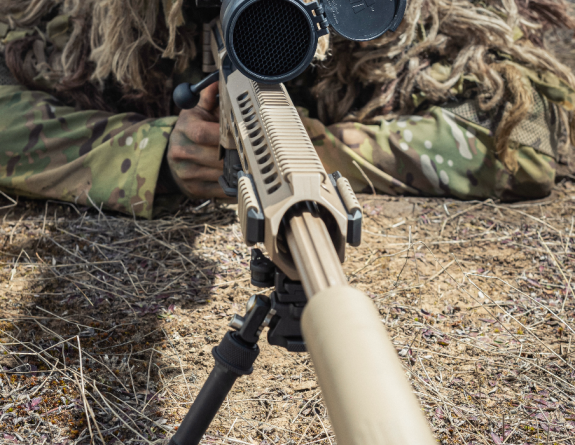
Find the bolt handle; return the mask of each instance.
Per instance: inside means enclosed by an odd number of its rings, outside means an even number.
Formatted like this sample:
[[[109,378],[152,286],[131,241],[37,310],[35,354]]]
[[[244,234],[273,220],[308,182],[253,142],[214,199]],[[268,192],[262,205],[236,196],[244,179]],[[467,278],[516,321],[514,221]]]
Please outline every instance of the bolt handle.
[[[201,81],[194,85],[190,85],[189,83],[183,83],[179,85],[176,88],[173,93],[173,98],[175,103],[180,109],[185,110],[194,108],[199,103],[200,97],[200,92],[208,86],[219,80],[219,71],[215,71]]]

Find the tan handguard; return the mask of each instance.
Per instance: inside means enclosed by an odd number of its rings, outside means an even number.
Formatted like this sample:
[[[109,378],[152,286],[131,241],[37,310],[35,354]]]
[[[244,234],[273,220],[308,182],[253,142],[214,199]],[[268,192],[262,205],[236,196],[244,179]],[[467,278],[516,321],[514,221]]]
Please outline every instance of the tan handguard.
[[[250,247],[259,242],[264,243],[267,253],[276,266],[291,279],[301,281],[286,239],[284,217],[298,203],[309,202],[314,204],[325,222],[340,263],[344,261],[346,243],[356,246],[361,243],[361,207],[348,181],[337,173],[328,175],[283,84],[267,85],[250,80],[237,70],[230,71],[226,48],[221,44],[223,37],[220,20],[214,20],[210,26],[212,30],[211,48],[215,65],[220,74],[220,143],[224,149],[237,149],[243,170],[238,176],[238,212],[245,243]]]
[[[327,223],[330,238],[341,263],[344,259],[346,242],[356,245],[360,242],[361,231],[356,229],[361,220],[361,208],[347,180],[339,175],[328,175],[323,166],[291,100],[283,85],[265,85],[251,81],[237,70],[228,76],[225,91],[220,92],[222,101],[229,101],[231,112],[222,126],[224,131],[228,128],[238,150],[244,173],[239,175],[238,188],[238,210],[245,242],[250,246],[260,241],[264,243],[271,260],[292,280],[301,279],[285,240],[284,216],[298,203],[312,202]]]
[[[216,64],[220,72],[221,142],[226,149],[237,148],[243,168],[238,183],[238,211],[245,242],[249,245],[263,242],[272,261],[291,279],[301,281],[308,300],[301,323],[306,346],[311,356],[339,445],[434,445],[435,442],[373,303],[365,294],[349,286],[341,265],[344,259],[346,242],[357,246],[360,241],[360,232],[361,208],[347,180],[338,175],[327,175],[284,85],[264,85],[250,80],[238,71],[227,74],[223,68],[226,50],[212,42]]]

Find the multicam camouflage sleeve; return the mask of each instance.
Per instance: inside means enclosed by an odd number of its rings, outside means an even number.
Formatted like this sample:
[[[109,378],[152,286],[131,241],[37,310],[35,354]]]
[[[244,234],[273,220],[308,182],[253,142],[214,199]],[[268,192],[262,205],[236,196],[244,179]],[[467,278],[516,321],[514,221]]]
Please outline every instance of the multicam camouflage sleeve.
[[[518,128],[514,143],[519,169],[512,174],[496,157],[492,129],[474,118],[474,113],[462,107],[449,109],[434,107],[420,114],[372,125],[341,123],[326,127],[320,121],[301,116],[327,171],[340,171],[349,178],[355,191],[369,191],[371,183],[378,191],[394,195],[452,196],[463,199],[499,198],[503,200],[530,199],[547,196],[553,186],[557,167],[553,150],[558,144],[555,135],[561,132],[553,126],[553,107],[542,98],[531,119]],[[163,157],[171,131],[178,118],[149,119],[134,113],[116,115],[99,111],[78,111],[62,105],[47,93],[29,91],[19,86],[1,85],[0,90],[0,191],[36,198],[49,198],[109,209],[150,218],[157,212],[155,196]]]
[[[338,170],[349,179],[356,192],[370,190],[366,176],[377,191],[395,195],[408,193],[425,196],[451,196],[463,199],[475,199],[498,198],[503,200],[530,199],[547,196],[554,184],[556,164],[553,157],[542,153],[527,145],[515,143],[519,167],[518,171],[511,173],[496,157],[492,132],[487,128],[460,117],[445,108],[433,107],[420,115],[408,116],[392,121],[383,121],[377,125],[366,125],[355,123],[341,123],[326,127],[320,121],[303,117],[304,124],[327,170],[332,171]]]
[[[0,89],[0,190],[10,193],[35,198],[49,198],[109,209],[149,218],[153,215],[154,198],[160,168],[169,137],[177,118],[148,119],[135,113],[114,114],[98,111],[76,111],[72,108],[63,106],[47,93],[29,91],[19,86],[2,85]]]

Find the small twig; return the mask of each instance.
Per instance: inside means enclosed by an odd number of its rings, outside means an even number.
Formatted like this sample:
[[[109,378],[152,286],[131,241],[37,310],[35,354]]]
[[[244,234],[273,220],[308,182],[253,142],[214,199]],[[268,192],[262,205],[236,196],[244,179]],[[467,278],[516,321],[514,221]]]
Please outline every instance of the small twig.
[[[0,194],[13,203],[11,204],[6,206],[0,207],[0,210],[16,207],[18,203],[18,201],[5,194],[4,192],[0,191]]]
[[[354,166],[358,169],[363,177],[366,181],[370,187],[374,196],[376,195],[376,190],[372,182],[367,175],[360,166],[354,159],[352,162]]]
[[[565,296],[563,300],[561,309],[561,313],[565,313],[564,312],[565,305],[568,297],[568,289],[572,288],[571,287],[570,285],[572,278],[572,274],[570,274],[569,281],[565,290]]]
[[[80,288],[76,283],[73,283],[74,285],[82,294],[90,304],[90,305],[94,306],[90,299],[86,296],[86,295]]]
[[[164,334],[168,340],[172,349],[175,353],[178,359],[179,364],[183,379],[189,394],[191,400],[193,397],[187,381],[180,356],[173,344],[167,333],[166,333],[164,329],[161,330],[165,333]]]
[[[445,272],[450,266],[454,264],[456,260],[452,260],[452,261],[447,264],[447,265],[442,267],[442,269],[435,274],[429,278],[427,280],[428,283],[432,281],[439,276]]]
[[[571,225],[568,237],[567,236],[566,244],[564,252],[566,254],[568,253],[569,245],[570,241],[573,231],[575,221],[575,217],[572,216],[571,221]]]
[[[130,359],[133,351],[133,347],[130,343],[130,354],[127,360],[127,366],[129,371],[132,388],[134,392],[135,402],[137,407],[139,404],[137,394],[134,383],[131,369],[130,364]]]
[[[487,204],[487,201],[485,202],[481,202],[472,206],[453,215],[446,218],[442,225],[439,235],[439,237],[442,237],[446,225],[449,221],[454,219],[457,217],[477,208],[486,204]]]
[[[327,438],[330,444],[331,445],[333,445],[333,443],[327,430],[321,418],[317,412],[315,413],[319,420],[321,424]]]
[[[77,341],[78,345],[79,357],[79,362],[81,382],[80,389],[84,406],[89,433],[94,444],[94,438],[91,427],[90,416],[91,416],[99,433],[100,439],[104,445],[106,443],[99,429],[94,415],[88,403],[85,393],[85,386],[83,372],[82,355],[82,351],[79,336],[76,336]]]
[[[569,280],[568,281],[559,262],[555,256],[551,251],[547,245],[543,240],[541,236],[540,232],[538,232],[538,236],[541,243],[545,248],[553,260],[560,272],[566,284],[566,289],[568,289],[571,291],[571,295],[575,297],[575,293],[574,293]],[[567,299],[567,295],[566,294],[565,299]]]
[[[122,416],[115,411],[108,402],[107,400],[98,389],[95,385],[92,385],[95,391],[97,392],[104,403],[113,414],[130,430],[142,439],[142,440],[151,445],[153,445],[153,444],[137,431],[133,428],[124,420]]]
[[[148,399],[149,385],[151,370],[152,361],[154,350],[152,349],[150,356],[148,370],[147,379],[146,390],[144,407],[142,408],[142,412],[144,412],[146,407],[149,402],[147,399]]]

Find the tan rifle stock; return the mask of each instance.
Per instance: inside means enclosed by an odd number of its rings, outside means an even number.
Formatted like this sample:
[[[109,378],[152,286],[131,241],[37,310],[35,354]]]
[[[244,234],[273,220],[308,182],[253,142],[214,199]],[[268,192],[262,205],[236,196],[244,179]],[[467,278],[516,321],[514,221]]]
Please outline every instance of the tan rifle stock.
[[[272,261],[290,278],[302,282],[308,301],[302,317],[302,329],[307,348],[311,356],[339,445],[431,445],[435,442],[376,309],[367,295],[348,285],[341,264],[344,260],[347,229],[347,212],[361,208],[347,180],[340,178],[334,188],[284,86],[258,84],[237,71],[226,77],[220,68],[220,89],[221,143],[227,149],[238,149],[244,172],[250,175],[241,177],[238,184],[238,212],[245,240],[249,244],[246,234],[249,210],[263,214],[265,219],[265,246]],[[226,52],[212,39],[212,48],[217,67],[221,68]],[[300,202],[313,202],[319,211],[292,210]]]

